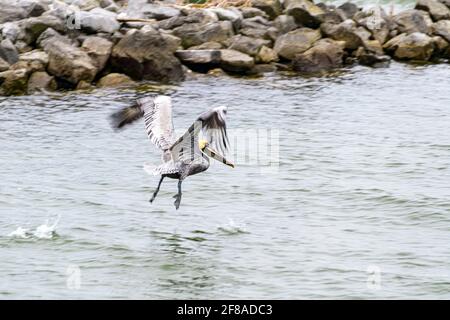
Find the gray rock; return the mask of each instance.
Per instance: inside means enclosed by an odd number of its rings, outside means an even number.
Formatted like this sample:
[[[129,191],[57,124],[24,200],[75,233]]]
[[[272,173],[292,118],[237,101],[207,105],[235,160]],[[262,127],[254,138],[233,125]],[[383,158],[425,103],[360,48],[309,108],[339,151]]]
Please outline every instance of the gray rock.
[[[185,24],[205,24],[219,21],[219,20],[216,14],[210,11],[203,10],[199,10],[195,9],[196,10],[189,10],[186,15],[182,15],[163,20],[158,23],[159,28],[167,30],[176,28]]]
[[[321,38],[321,34],[319,30],[315,30],[308,28],[301,28],[289,32],[279,37],[275,42],[274,49],[278,56],[282,57],[286,59],[291,60],[295,57],[296,54],[302,53],[310,48],[315,42]]]
[[[84,11],[88,11],[93,9],[99,7],[100,5],[99,1],[95,0],[68,0],[70,1],[65,1],[75,6]]]
[[[3,25],[2,32],[3,37],[8,39],[12,41],[13,42],[15,42],[17,38],[20,31],[20,29],[17,23],[15,22],[8,22]]]
[[[266,46],[262,46],[259,51],[258,54],[255,59],[259,63],[268,63],[278,61],[278,57],[277,53],[273,49]]]
[[[111,73],[103,77],[97,82],[97,86],[100,87],[112,87],[135,83],[134,82],[130,77],[129,77],[123,74],[117,73]]]
[[[308,73],[313,73],[327,71],[337,68],[342,67],[343,63],[344,47],[343,49],[342,43],[329,39],[321,39],[315,43],[313,47],[302,53],[295,55],[293,62],[293,70]]]
[[[52,44],[52,42],[63,42],[69,45],[73,45],[77,46],[78,44],[73,40],[67,37],[62,35],[55,30],[51,28],[47,28],[38,38],[37,37],[36,44],[38,48],[44,48],[47,46]]]
[[[236,30],[241,27],[241,23],[244,18],[241,12],[237,9],[233,7],[224,8],[219,7],[207,9],[217,15],[218,19],[224,21],[230,21],[233,25],[235,29]]]
[[[49,73],[65,80],[74,85],[75,85],[82,80],[90,82],[94,79],[98,71],[89,55],[85,51],[80,48],[72,46],[66,43],[59,41],[52,41],[51,45],[47,45],[44,49],[49,54],[49,63],[47,69]]]
[[[288,2],[289,4],[286,9],[286,14],[293,16],[297,24],[301,25],[306,27],[315,28],[319,27],[324,20],[325,11],[308,0],[293,0]]]
[[[93,37],[88,37],[83,41],[82,48],[89,56],[92,59],[93,63],[98,70],[103,70],[111,54],[113,43],[103,38],[95,36],[91,36]]]
[[[0,58],[1,58],[10,64],[15,64],[18,60],[19,55],[17,50],[13,43],[8,39],[5,39],[0,42]]]
[[[388,41],[384,46],[384,48],[387,52],[392,54],[395,58],[405,60],[416,60],[425,61],[429,60],[433,53],[434,49],[434,43],[432,38],[425,34],[416,32],[409,34],[402,34]]]
[[[221,50],[179,50],[174,53],[183,63],[193,71],[202,72],[206,72],[210,70],[219,66],[221,59]]]
[[[186,48],[202,44],[203,43],[212,41],[219,42],[225,40],[233,35],[233,28],[231,22],[227,21],[221,21],[217,22],[214,22],[203,24],[194,23],[181,25],[173,30],[173,34],[178,37],[181,38],[183,47]]]
[[[260,49],[264,46],[270,46],[270,41],[262,39],[253,38],[241,35],[236,35],[230,39],[230,43],[229,48],[235,50],[242,52],[254,57],[258,54]]]
[[[289,15],[279,15],[274,21],[274,26],[276,27],[280,34],[284,34],[297,28],[298,28],[298,26],[293,17]]]
[[[254,65],[254,59],[248,55],[235,50],[227,49],[222,49],[221,52],[221,60],[220,65],[223,70],[230,72],[244,72],[248,71],[252,69]]]
[[[213,41],[209,41],[211,42],[206,42],[200,45],[196,46],[189,47],[190,50],[216,50],[224,48],[224,47],[221,43]]]
[[[357,5],[351,2],[346,2],[337,8],[343,11],[347,19],[352,19],[355,14],[359,11],[359,9]]]
[[[282,11],[282,7],[280,1],[278,0],[251,0],[251,3],[252,7],[259,9],[263,11],[268,15],[270,19],[274,19],[279,15],[280,15]]]
[[[34,17],[22,20],[18,22],[18,26],[20,30],[17,36],[17,40],[22,41],[27,44],[33,44],[42,33],[49,28],[53,29],[60,32],[64,31],[64,26],[63,21],[58,18],[54,16],[49,15],[49,16]]]
[[[30,74],[37,71],[44,71],[48,65],[49,59],[48,54],[41,50],[37,49],[29,52],[24,53],[19,56],[19,60],[15,64],[11,66],[11,69],[25,69]]]
[[[178,16],[181,14],[180,10],[176,8],[157,4],[146,4],[133,12],[127,11],[128,16],[133,17],[140,17],[150,19],[162,20]]]
[[[374,38],[380,42],[381,44],[385,43],[389,36],[390,30],[390,25],[388,21],[388,17],[384,10],[380,7],[378,8],[373,8],[360,14],[355,16],[355,20],[357,21],[358,25],[362,26],[371,32]]]
[[[20,20],[25,18],[29,15],[28,14],[27,10],[7,0],[0,0],[0,24],[7,22],[15,21]]]
[[[27,93],[30,94],[34,92],[40,91],[43,90],[49,91],[53,91],[57,89],[57,84],[54,77],[49,75],[47,72],[43,71],[38,71],[33,73],[32,73],[28,80],[27,89]]]
[[[357,27],[355,22],[349,19],[337,25],[324,23],[321,27],[322,33],[331,38],[338,41],[345,41],[345,47],[351,50],[354,50],[363,45],[363,42],[371,36],[370,32],[362,27]]]
[[[434,35],[436,35],[440,36],[446,40],[448,42],[450,42],[450,21],[448,20],[442,20],[437,22],[432,25],[432,31]]]
[[[263,11],[257,8],[251,7],[241,7],[240,9],[244,18],[251,18],[257,16],[261,16],[265,18],[266,18],[270,17]]]
[[[113,48],[111,59],[112,65],[117,69],[134,79],[143,79],[161,81],[177,81],[182,80],[184,76],[181,63],[173,54],[179,47],[181,42],[179,38],[163,33],[151,28],[140,30],[130,30]]]
[[[80,24],[81,30],[87,33],[107,33],[111,34],[120,29],[120,24],[117,20],[115,14],[111,12],[100,8],[96,8],[88,12],[82,11],[77,14],[79,14]]]
[[[429,12],[430,16],[432,17],[434,21],[438,21],[444,19],[450,19],[450,9],[444,4],[443,4],[436,0],[418,0],[415,8],[419,10],[423,10]]]
[[[431,19],[427,13],[421,10],[409,9],[411,10],[406,10],[399,13],[393,17],[393,20],[397,26],[399,33],[412,33],[416,32],[427,33],[429,32],[429,28],[431,24]]]

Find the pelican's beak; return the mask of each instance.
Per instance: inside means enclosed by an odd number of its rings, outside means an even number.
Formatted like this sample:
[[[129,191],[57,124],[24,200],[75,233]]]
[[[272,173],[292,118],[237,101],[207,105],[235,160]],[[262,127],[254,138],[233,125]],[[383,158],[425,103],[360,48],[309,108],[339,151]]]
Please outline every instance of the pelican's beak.
[[[231,167],[234,168],[234,164],[230,162],[223,156],[218,153],[214,150],[209,147],[205,147],[204,150],[205,154],[206,154],[210,157]]]

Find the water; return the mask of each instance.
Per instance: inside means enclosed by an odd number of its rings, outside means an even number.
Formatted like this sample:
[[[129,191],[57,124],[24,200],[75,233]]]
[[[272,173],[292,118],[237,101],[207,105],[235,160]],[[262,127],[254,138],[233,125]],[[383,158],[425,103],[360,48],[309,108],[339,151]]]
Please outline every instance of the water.
[[[322,78],[302,78],[278,74],[256,79],[194,77],[178,86],[112,90],[40,96],[0,98],[1,151],[0,156],[0,298],[155,298],[450,298],[449,249],[450,213],[450,120],[448,80],[450,66],[446,64],[415,66],[394,63],[387,69],[354,68]],[[173,97],[175,127],[185,129],[197,114],[213,106],[229,105],[229,129],[279,129],[279,171],[266,172],[257,165],[242,164],[233,169],[217,164],[205,173],[186,179],[180,211],[174,209],[172,196],[176,193],[176,180],[166,180],[158,197],[152,205],[148,202],[159,178],[146,175],[142,168],[144,162],[159,162],[159,154],[146,138],[142,122],[119,134],[111,132],[106,116],[138,97],[158,90]]]

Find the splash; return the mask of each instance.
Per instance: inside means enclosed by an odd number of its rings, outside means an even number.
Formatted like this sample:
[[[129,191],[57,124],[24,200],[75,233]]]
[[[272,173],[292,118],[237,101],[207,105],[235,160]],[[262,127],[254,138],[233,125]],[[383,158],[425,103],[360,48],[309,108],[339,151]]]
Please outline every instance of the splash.
[[[8,237],[23,239],[35,238],[38,239],[52,239],[56,234],[56,228],[60,220],[60,215],[58,215],[54,222],[51,225],[48,218],[45,223],[37,227],[33,230],[19,227],[14,231],[8,234]]]
[[[248,232],[245,227],[245,226],[238,224],[235,223],[233,219],[229,218],[228,221],[228,223],[224,225],[218,227],[218,230],[228,234],[233,234],[248,233]]]

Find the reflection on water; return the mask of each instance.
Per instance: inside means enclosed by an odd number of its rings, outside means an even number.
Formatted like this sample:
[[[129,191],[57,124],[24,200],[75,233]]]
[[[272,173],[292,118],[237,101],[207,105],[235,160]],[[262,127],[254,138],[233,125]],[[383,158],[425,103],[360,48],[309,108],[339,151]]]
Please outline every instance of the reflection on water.
[[[136,88],[38,96],[0,98],[0,130],[2,137],[0,160],[0,269],[0,297],[7,298],[418,298],[450,298],[448,265],[450,258],[448,239],[450,228],[450,153],[448,65],[409,66],[395,63],[387,70],[358,67],[321,78],[303,78],[281,74],[254,79],[196,76],[178,86],[161,87],[146,85]],[[152,205],[148,203],[158,178],[147,176],[142,169],[143,162],[160,162],[158,152],[147,140],[142,122],[117,135],[109,128],[107,115],[137,98],[158,91],[173,96],[175,127],[187,129],[197,114],[213,106],[228,105],[229,129],[279,129],[279,169],[275,172],[264,172],[256,165],[237,166],[234,170],[216,164],[206,173],[186,179],[181,209],[175,212],[172,196],[176,193],[176,181],[165,180],[158,197]],[[34,230],[48,220],[50,225],[59,214],[60,220],[52,237],[20,237],[20,230]],[[80,269],[80,288],[68,286],[68,270],[72,265]],[[368,269],[381,271],[381,288],[370,286]]]

